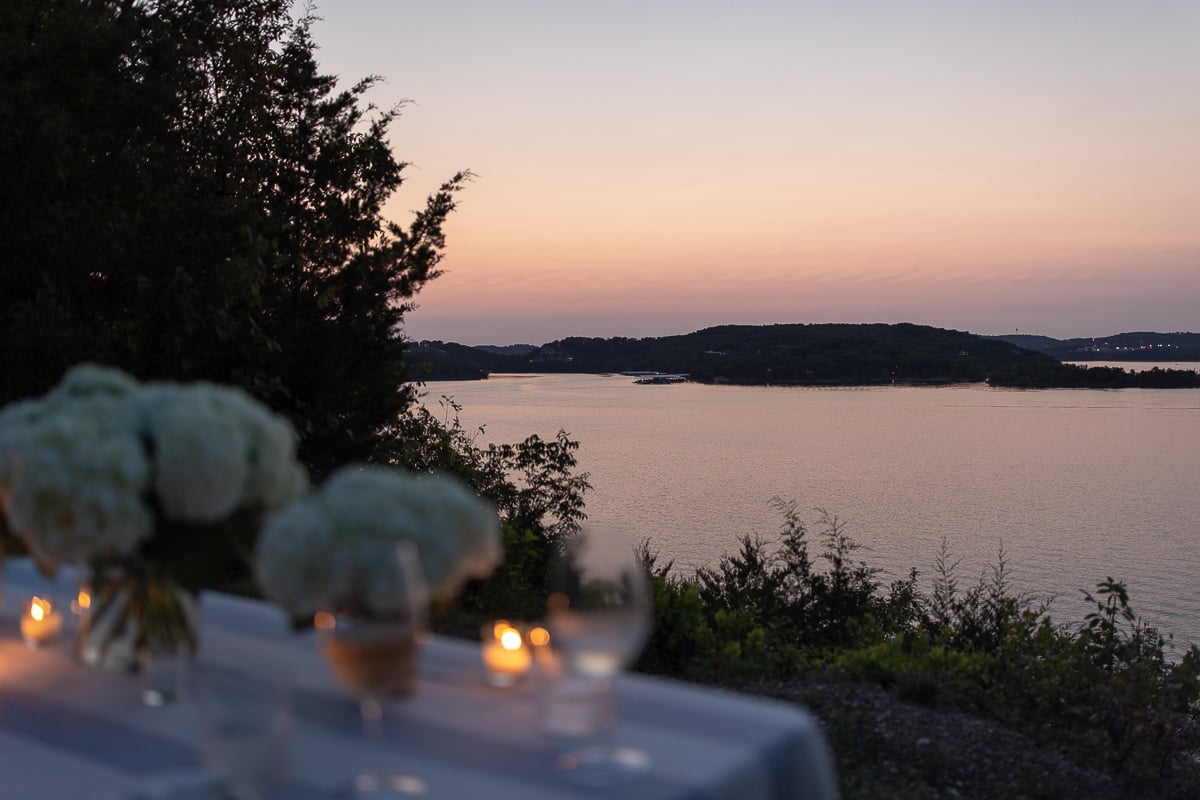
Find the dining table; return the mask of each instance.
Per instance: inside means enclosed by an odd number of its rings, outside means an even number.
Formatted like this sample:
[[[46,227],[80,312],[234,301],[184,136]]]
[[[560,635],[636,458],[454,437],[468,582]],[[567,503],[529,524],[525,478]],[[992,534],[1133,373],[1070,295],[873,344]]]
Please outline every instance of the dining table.
[[[310,800],[340,797],[364,757],[420,778],[418,790],[426,797],[540,800],[611,797],[639,800],[831,800],[838,795],[829,747],[817,720],[800,706],[702,685],[627,672],[615,678],[615,739],[648,755],[649,768],[623,782],[605,786],[581,784],[555,762],[572,744],[569,736],[547,724],[561,698],[562,680],[535,669],[515,686],[499,687],[486,682],[479,643],[437,635],[420,648],[417,691],[386,709],[392,720],[381,737],[365,738],[357,700],[335,677],[322,657],[313,631],[295,631],[281,610],[265,601],[206,591],[199,596],[199,646],[193,668],[242,676],[285,691],[287,724],[279,733],[284,766],[264,794],[264,800]],[[210,751],[194,698],[190,694],[153,706],[143,701],[143,675],[85,665],[76,657],[67,620],[63,636],[30,648],[21,636],[20,619],[33,595],[57,597],[61,607],[75,589],[68,578],[43,576],[26,557],[5,562],[0,584],[0,800],[216,800]]]

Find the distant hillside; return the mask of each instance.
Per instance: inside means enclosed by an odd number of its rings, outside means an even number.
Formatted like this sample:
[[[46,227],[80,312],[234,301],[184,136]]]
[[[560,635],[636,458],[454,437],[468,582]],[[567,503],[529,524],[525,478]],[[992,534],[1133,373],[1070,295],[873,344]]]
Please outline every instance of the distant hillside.
[[[1038,335],[1028,335],[1012,334],[1014,335],[986,336],[984,338],[998,339],[1027,349],[1048,353],[1062,345],[1062,341],[1050,337]]]
[[[1004,335],[989,337],[1048,354],[1060,360],[1075,361],[1200,361],[1200,333],[1179,332],[1171,333],[1143,332],[1128,332],[1100,338],[1077,338],[1062,340],[1042,336]]]
[[[497,354],[484,349],[433,340],[410,344],[406,359],[409,379],[422,381],[437,380],[463,380],[484,379],[492,372],[510,371],[520,356]]]
[[[942,383],[983,381],[992,370],[1025,359],[1041,360],[1047,357],[1010,344],[988,340],[969,333],[911,324],[792,324],[761,326],[729,325],[705,329],[691,334],[650,339],[564,339],[542,347],[541,358],[556,357],[562,370],[594,372],[649,370],[689,374],[693,380],[712,383],[792,385],[862,385],[895,383]]]
[[[983,382],[993,370],[1023,362],[1053,364],[1055,359],[1010,343],[962,332],[912,324],[793,324],[760,326],[726,325],[677,336],[641,338],[568,338],[551,342],[522,355],[507,356],[451,343],[425,342],[412,350],[413,378],[428,380],[482,377],[488,372],[562,372],[603,373],[640,370],[690,374],[692,380],[710,383],[793,385],[863,385],[897,383]]]
[[[515,344],[506,346],[488,345],[478,345],[474,348],[491,354],[507,356],[523,356],[528,354],[533,351],[538,349],[536,346],[528,344]]]

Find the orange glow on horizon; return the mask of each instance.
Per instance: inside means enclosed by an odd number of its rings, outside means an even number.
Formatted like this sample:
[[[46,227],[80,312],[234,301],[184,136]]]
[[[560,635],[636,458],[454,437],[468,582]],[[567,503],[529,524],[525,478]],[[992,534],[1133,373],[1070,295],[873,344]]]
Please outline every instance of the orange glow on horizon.
[[[1150,14],[1123,3],[1089,6],[1089,14],[1035,0],[916,9],[879,0],[853,12],[836,5],[759,4],[681,16],[663,8],[535,2],[517,11],[469,0],[474,30],[462,30],[458,13],[437,10],[406,22],[412,46],[397,52],[384,33],[398,24],[398,12],[383,4],[352,14],[329,9],[314,31],[323,65],[340,75],[383,74],[378,107],[401,96],[417,100],[396,123],[397,154],[413,163],[406,186],[384,212],[402,224],[440,182],[464,167],[475,172],[448,224],[444,275],[423,289],[405,327],[416,337],[469,342],[544,341],[575,335],[655,335],[736,321],[873,321],[898,319],[968,329],[1035,330],[1052,335],[1101,335],[1107,327],[1193,329],[1200,288],[1200,143],[1200,52],[1193,43],[1200,7],[1176,3]],[[429,70],[448,34],[458,37],[463,59],[444,70]]]

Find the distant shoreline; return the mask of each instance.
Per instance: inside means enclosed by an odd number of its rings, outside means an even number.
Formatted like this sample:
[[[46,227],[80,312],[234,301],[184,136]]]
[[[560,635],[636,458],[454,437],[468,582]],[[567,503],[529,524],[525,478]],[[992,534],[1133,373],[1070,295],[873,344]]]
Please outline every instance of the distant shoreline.
[[[452,342],[428,341],[415,342],[410,350],[411,377],[416,380],[470,380],[501,372],[594,374],[632,372],[688,375],[696,383],[773,386],[932,386],[979,382],[1021,388],[1122,388],[1127,387],[1200,388],[1198,373],[1191,369],[1145,370],[1153,360],[1200,362],[1200,333],[1128,333],[1102,339],[1064,341],[1032,336],[994,337],[912,324],[823,324],[725,325],[676,336],[640,338],[569,337],[536,347],[529,345],[470,347]]]

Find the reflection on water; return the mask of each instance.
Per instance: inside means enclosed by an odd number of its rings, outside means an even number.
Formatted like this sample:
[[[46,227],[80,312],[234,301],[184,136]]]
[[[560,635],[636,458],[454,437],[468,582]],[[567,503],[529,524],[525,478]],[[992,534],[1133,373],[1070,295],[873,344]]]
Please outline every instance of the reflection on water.
[[[626,529],[632,541],[648,536],[662,556],[684,569],[712,563],[747,533],[774,534],[781,520],[768,506],[772,496],[798,500],[801,507],[823,507],[849,522],[849,533],[869,548],[863,557],[896,576],[915,565],[927,580],[943,536],[961,560],[964,583],[982,572],[1003,547],[1021,590],[1055,597],[1055,616],[1077,618],[1085,611],[1080,592],[1108,576],[1127,582],[1135,610],[1180,640],[1200,642],[1200,498],[1195,489],[1195,468],[1200,447],[1200,390],[994,390],[980,384],[945,387],[797,388],[637,385],[623,376],[547,375],[428,384],[429,404],[445,393],[464,405],[460,418],[468,429],[486,426],[480,441],[517,441],[532,433],[550,437],[562,428],[580,442],[579,467],[591,474],[588,516]]]

